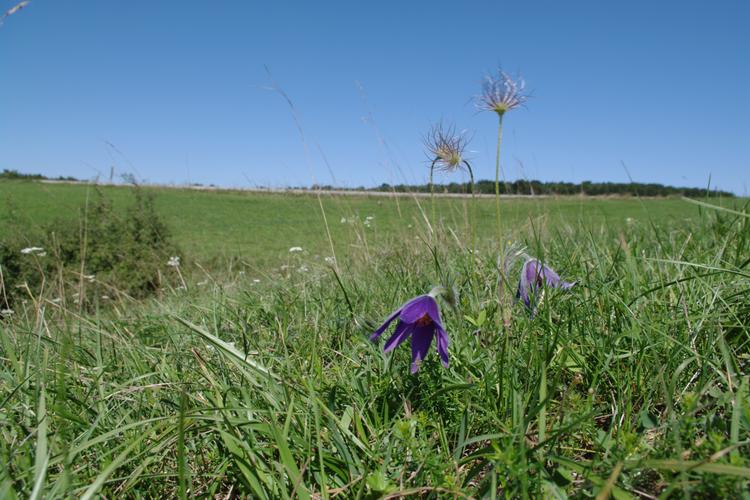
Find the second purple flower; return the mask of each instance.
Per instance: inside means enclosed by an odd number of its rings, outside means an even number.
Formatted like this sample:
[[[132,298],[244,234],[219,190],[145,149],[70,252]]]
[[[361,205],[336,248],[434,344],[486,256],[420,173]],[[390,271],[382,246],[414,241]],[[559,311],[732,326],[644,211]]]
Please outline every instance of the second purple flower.
[[[559,288],[566,290],[572,288],[577,282],[564,282],[555,271],[537,259],[529,258],[524,264],[522,269],[516,297],[523,301],[527,308],[531,310],[533,316],[541,300],[544,287]]]
[[[449,341],[447,333],[443,327],[438,304],[434,297],[428,294],[416,297],[407,302],[388,317],[385,321],[370,337],[371,342],[377,340],[396,318],[399,319],[393,334],[385,343],[384,352],[390,352],[407,339],[411,339],[412,360],[411,369],[412,374],[417,372],[429,349],[435,336],[437,336],[437,347],[443,366],[448,367],[449,360],[448,355],[448,349]]]

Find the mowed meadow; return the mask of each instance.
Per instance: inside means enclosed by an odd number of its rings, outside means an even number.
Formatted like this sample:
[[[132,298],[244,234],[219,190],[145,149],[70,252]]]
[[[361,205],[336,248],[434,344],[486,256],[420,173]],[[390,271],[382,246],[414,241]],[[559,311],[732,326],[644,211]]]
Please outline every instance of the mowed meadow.
[[[359,247],[365,248],[370,241],[380,243],[403,237],[410,239],[427,234],[431,210],[430,199],[425,197],[327,196],[316,197],[313,190],[309,195],[279,194],[239,191],[143,187],[145,191],[155,195],[155,204],[179,247],[199,261],[211,261],[223,258],[242,258],[246,264],[264,267],[284,261],[291,246],[301,246],[315,255],[329,255],[331,246],[327,230],[336,249],[346,254]],[[632,222],[668,224],[697,216],[698,210],[677,198],[657,198],[638,200],[634,198],[528,197],[502,199],[502,223],[510,238],[523,233],[556,230],[567,224],[592,228],[604,225],[623,228],[629,218]],[[100,191],[119,209],[132,199],[132,188],[79,184],[0,181],[0,230],[6,229],[12,220],[22,219],[25,225],[40,226],[61,218],[84,218],[87,200],[92,204]],[[470,199],[445,198],[436,200],[440,221],[460,238],[468,234]],[[497,238],[494,219],[494,200],[485,197],[479,200],[477,211],[477,237],[492,246],[492,240]],[[738,202],[727,199],[724,203],[734,207]],[[362,232],[369,216],[368,231]]]
[[[745,200],[707,197],[703,200],[564,197],[501,199],[501,233],[495,224],[495,199],[441,198],[385,197],[274,194],[142,187],[147,218],[132,209],[137,190],[126,187],[0,181],[0,239],[4,288],[0,333],[0,498],[243,498],[468,498],[587,497],[608,498],[747,497],[750,483],[750,223]],[[449,291],[439,309],[449,340],[447,369],[432,348],[413,374],[408,342],[385,354],[382,349],[394,326],[375,342],[368,338],[395,309],[439,284]],[[525,256],[538,258],[575,286],[540,290],[533,312],[514,298]],[[164,236],[170,243],[136,260],[156,259],[143,296],[119,292],[117,279],[138,280],[117,266],[147,241]],[[128,227],[127,239],[106,241],[111,263],[97,246],[120,226]],[[97,216],[115,222],[99,227]]]

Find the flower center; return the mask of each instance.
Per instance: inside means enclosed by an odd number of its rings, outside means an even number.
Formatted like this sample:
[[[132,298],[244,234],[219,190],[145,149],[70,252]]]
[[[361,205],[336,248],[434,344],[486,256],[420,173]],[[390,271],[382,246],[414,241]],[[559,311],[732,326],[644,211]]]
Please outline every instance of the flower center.
[[[419,326],[426,326],[432,324],[433,322],[432,320],[426,312],[425,314],[416,321],[416,325]]]
[[[507,105],[503,103],[499,103],[494,105],[494,110],[497,114],[502,116],[508,109]]]

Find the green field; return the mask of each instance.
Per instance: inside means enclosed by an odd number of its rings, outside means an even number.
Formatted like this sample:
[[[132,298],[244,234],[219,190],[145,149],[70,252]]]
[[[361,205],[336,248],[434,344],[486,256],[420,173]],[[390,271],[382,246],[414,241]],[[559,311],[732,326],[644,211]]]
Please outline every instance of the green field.
[[[147,188],[155,195],[156,206],[182,251],[185,286],[175,286],[174,268],[160,270],[172,279],[148,298],[76,305],[84,280],[69,289],[61,276],[44,276],[44,288],[27,289],[0,321],[0,498],[400,498],[609,498],[742,498],[750,489],[750,221],[740,200],[709,200],[735,212],[701,206],[678,199],[618,199],[549,198],[502,200],[502,235],[496,231],[493,199],[479,199],[476,217],[470,199],[437,199],[434,219],[430,198],[318,197]],[[393,327],[375,344],[367,338],[388,315],[409,299],[427,292],[437,284],[456,290],[455,306],[439,301],[449,340],[450,367],[443,368],[433,345],[417,373],[411,375],[409,341],[385,355],[382,348]],[[86,186],[0,181],[0,236],[25,223],[30,235],[61,217],[81,217],[96,190]],[[547,262],[575,285],[571,290],[547,289],[535,317],[513,299],[524,257],[509,265],[507,286],[499,280],[498,261],[511,245]],[[101,189],[119,208],[128,205],[132,191],[108,186]],[[477,237],[477,253],[471,253],[472,233]],[[324,261],[335,251],[337,266]]]
[[[261,267],[284,260],[290,247],[300,246],[313,255],[330,255],[330,246],[323,217],[325,213],[335,250],[347,254],[353,248],[360,248],[370,243],[377,245],[390,242],[393,238],[426,233],[425,217],[431,218],[431,200],[424,198],[392,198],[349,196],[322,196],[320,200],[314,195],[261,194],[236,191],[209,191],[163,188],[144,188],[156,196],[157,206],[180,246],[190,256],[200,261],[224,257],[241,256],[249,265]],[[509,235],[557,228],[564,224],[594,228],[602,225],[622,227],[628,218],[641,223],[671,224],[698,215],[696,207],[677,199],[652,199],[638,200],[634,198],[600,199],[563,197],[559,198],[509,199],[502,201],[503,224]],[[60,217],[81,217],[87,200],[97,196],[97,189],[87,185],[0,181],[0,231],[12,216],[7,209],[10,204],[31,226],[48,224]],[[469,200],[437,199],[438,218],[463,237],[468,234]],[[477,203],[477,238],[490,245],[496,236],[493,199],[484,198]],[[133,197],[129,187],[98,187],[120,207]],[[366,217],[374,217],[369,228],[363,224]],[[726,200],[734,207],[736,200]]]

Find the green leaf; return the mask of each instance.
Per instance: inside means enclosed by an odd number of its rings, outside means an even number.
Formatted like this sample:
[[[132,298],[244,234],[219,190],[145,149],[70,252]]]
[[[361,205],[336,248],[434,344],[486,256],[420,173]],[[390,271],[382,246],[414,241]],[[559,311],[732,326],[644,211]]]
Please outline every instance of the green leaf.
[[[47,425],[46,398],[44,385],[42,385],[40,392],[37,413],[37,441],[35,462],[34,469],[35,473],[34,482],[34,487],[29,499],[36,499],[41,497],[49,459],[47,441]]]
[[[250,359],[248,355],[239,350],[232,345],[224,341],[200,327],[184,319],[177,316],[172,317],[196,333],[197,333],[225,353],[236,363],[243,367],[247,367],[278,380],[279,378],[269,370],[260,364]]]

